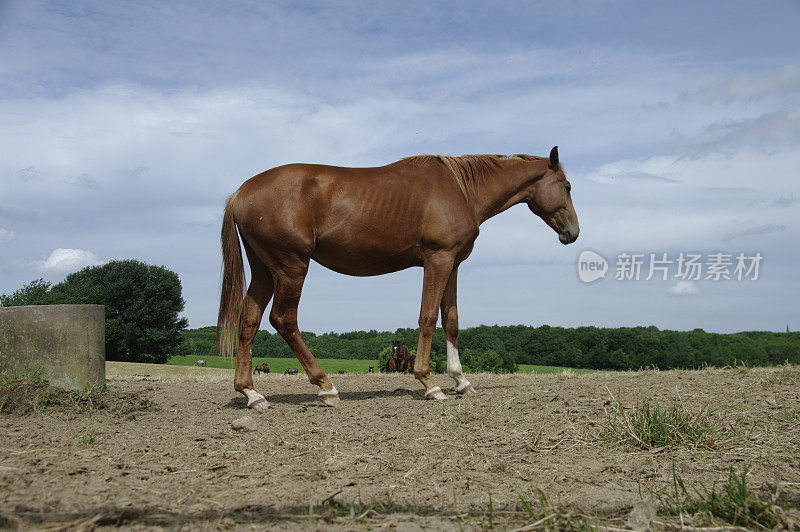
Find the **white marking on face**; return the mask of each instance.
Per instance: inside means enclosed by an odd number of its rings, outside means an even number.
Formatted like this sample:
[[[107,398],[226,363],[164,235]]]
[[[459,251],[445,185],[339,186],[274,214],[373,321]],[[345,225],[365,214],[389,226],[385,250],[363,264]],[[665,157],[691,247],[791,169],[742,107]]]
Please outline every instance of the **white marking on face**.
[[[247,407],[251,406],[255,402],[264,399],[264,396],[252,389],[244,389],[244,393],[248,399]]]

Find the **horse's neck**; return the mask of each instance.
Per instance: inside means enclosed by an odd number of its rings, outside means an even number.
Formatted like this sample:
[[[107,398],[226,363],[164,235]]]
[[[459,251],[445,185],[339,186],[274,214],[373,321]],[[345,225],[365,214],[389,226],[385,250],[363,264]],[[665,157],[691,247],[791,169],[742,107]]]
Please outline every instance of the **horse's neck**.
[[[473,182],[470,190],[471,202],[479,224],[513,206],[526,200],[526,189],[535,181],[543,176],[547,168],[547,160],[538,160],[532,161],[516,159],[509,159],[501,162],[499,168],[488,175]]]

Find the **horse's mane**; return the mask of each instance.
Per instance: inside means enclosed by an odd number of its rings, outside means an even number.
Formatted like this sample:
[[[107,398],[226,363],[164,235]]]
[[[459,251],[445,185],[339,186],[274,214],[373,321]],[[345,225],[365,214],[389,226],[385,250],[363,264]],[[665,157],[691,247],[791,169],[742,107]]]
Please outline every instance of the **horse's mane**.
[[[404,158],[403,161],[408,161],[420,165],[428,164],[432,162],[442,164],[450,171],[464,196],[467,200],[471,202],[471,191],[473,183],[492,174],[500,165],[500,161],[513,159],[534,161],[542,158],[525,154],[501,155],[494,155],[467,155],[459,156],[437,155],[420,155]]]

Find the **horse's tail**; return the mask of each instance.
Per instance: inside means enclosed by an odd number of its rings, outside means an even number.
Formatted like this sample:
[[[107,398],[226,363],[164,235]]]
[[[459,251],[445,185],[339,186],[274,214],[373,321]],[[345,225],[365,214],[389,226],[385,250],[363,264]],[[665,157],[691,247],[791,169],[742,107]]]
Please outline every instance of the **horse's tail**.
[[[245,275],[239,237],[233,215],[233,203],[236,197],[236,192],[228,198],[224,213],[221,234],[221,238],[223,265],[223,275],[216,336],[218,341],[221,355],[232,357],[235,352],[242,315],[244,297]]]

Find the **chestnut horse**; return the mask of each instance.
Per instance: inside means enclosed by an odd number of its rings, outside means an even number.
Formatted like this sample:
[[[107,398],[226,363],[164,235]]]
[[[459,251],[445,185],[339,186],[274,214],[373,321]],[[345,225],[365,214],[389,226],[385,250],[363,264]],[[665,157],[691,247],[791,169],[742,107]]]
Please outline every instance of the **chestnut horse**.
[[[412,358],[408,346],[399,341],[393,341],[392,351],[392,355],[387,362],[387,372],[411,373],[414,370],[411,368]]]
[[[357,276],[381,275],[415,266],[423,267],[422,303],[419,320],[420,332],[413,375],[425,386],[425,398],[440,400],[447,398],[431,377],[429,361],[431,343],[440,310],[447,341],[447,372],[455,381],[455,393],[475,393],[462,371],[457,348],[458,325],[456,295],[458,265],[470,255],[482,222],[516,204],[524,203],[558,233],[560,242],[567,245],[577,239],[580,229],[556,146],[547,158],[523,155],[414,156],[377,168],[349,168],[310,164],[291,164],[271,169],[246,181],[227,201],[222,227],[223,278],[218,323],[221,353],[236,357],[234,388],[247,397],[247,407],[258,410],[269,407],[267,400],[254,389],[251,371],[251,347],[267,304],[274,297],[268,320],[288,344],[313,383],[320,387],[319,398],[327,406],[339,404],[338,392],[303,341],[297,324],[297,309],[310,259],[339,273]],[[251,279],[247,292],[239,235],[250,265]]]

